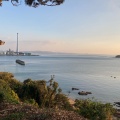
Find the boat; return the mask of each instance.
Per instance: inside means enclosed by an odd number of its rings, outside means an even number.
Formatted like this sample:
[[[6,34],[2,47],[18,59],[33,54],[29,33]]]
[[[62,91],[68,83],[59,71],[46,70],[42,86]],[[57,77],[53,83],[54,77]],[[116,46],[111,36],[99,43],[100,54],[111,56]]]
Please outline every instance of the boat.
[[[25,62],[21,60],[17,59],[16,62],[17,63],[21,65],[25,65]]]

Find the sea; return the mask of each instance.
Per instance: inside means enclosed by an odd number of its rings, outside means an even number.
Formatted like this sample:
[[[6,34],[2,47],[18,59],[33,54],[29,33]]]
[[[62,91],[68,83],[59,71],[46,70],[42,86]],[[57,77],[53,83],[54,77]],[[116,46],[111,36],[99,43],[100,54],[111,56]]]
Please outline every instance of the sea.
[[[22,82],[27,79],[30,78],[33,80],[45,80],[47,81],[51,79],[51,75],[55,75],[54,79],[57,83],[58,81],[59,86],[62,90],[63,93],[67,96],[72,99],[87,99],[87,98],[91,99],[105,103],[109,103],[120,102],[120,60],[119,58],[115,58],[115,56],[109,55],[86,55],[80,54],[82,55],[76,54],[43,54],[39,56],[0,56],[0,71],[3,72],[8,72],[13,73],[14,77],[18,80]],[[92,92],[92,94],[86,95],[80,95],[77,93],[81,91],[87,91]],[[15,61],[18,59],[25,61],[25,66],[17,64]],[[80,90],[72,90],[72,88],[77,88]]]

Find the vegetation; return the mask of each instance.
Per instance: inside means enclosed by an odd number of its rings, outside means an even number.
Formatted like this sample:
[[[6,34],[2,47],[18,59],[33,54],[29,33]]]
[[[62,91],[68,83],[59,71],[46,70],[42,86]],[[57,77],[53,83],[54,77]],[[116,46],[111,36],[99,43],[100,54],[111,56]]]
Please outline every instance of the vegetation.
[[[94,101],[88,99],[84,100],[76,100],[74,106],[74,107],[71,105],[67,97],[63,94],[62,95],[62,91],[59,87],[58,83],[54,81],[53,75],[49,81],[41,80],[35,80],[27,79],[22,82],[19,81],[14,78],[13,74],[5,72],[0,72],[0,117],[3,120],[23,120],[21,119],[27,120],[27,119],[31,120],[35,119],[42,118],[45,120],[49,119],[48,118],[52,120],[57,120],[53,118],[57,115],[58,117],[59,115],[59,119],[62,119],[63,115],[66,120],[70,119],[73,120],[75,119],[86,120],[79,116],[78,115],[78,114],[83,116],[91,120],[110,120],[112,116],[115,111],[110,103],[104,104],[100,102]],[[65,110],[64,112],[62,111],[57,111],[60,110]],[[29,118],[26,117],[29,116]],[[2,117],[1,116],[2,113]]]
[[[6,101],[7,102],[13,102],[18,103],[19,102],[19,98],[18,95],[14,92],[15,91],[11,89],[8,84],[4,81],[0,80],[0,102]]]
[[[54,6],[62,4],[64,1],[65,0],[24,0],[25,4],[29,6],[35,7],[35,8],[39,6],[39,5],[50,6]],[[21,0],[11,0],[11,3],[15,6],[17,6],[21,4]],[[0,0],[0,6],[2,6],[2,2],[5,1],[10,1],[8,0]]]
[[[102,102],[93,101],[89,99],[85,99],[87,100],[76,100],[75,102],[75,106],[77,109],[76,111],[81,115],[91,120],[111,120],[112,118],[112,116],[115,111],[115,110],[112,105],[108,103],[106,104],[100,103]]]
[[[0,40],[0,45],[4,45],[6,43],[4,41]]]
[[[22,120],[24,116],[24,113],[13,113],[9,115],[2,119],[3,120]]]
[[[49,108],[53,107],[57,107],[65,109],[67,109],[67,108],[72,110],[72,107],[69,102],[67,97],[63,94],[61,93],[62,91],[59,87],[58,83],[53,80],[53,78],[51,78],[48,82],[44,80],[37,80],[37,81],[29,79],[25,80],[23,81],[25,82],[20,82],[15,79],[13,75],[14,74],[2,72],[0,74],[0,100],[1,102],[4,101],[18,102],[21,101],[23,102],[32,104],[36,106],[43,107],[43,108],[45,107]]]

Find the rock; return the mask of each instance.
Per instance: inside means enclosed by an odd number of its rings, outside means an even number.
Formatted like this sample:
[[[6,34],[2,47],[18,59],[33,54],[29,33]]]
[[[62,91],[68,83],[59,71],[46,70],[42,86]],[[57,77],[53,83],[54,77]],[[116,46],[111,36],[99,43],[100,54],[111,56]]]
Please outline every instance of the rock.
[[[120,55],[116,55],[115,58],[120,58]]]
[[[114,102],[117,107],[120,107],[120,102]]]
[[[80,90],[77,88],[72,88],[72,90]]]
[[[88,94],[93,94],[90,92],[85,92]]]
[[[77,93],[80,95],[86,95],[91,94],[93,93],[89,92],[82,91]]]
[[[84,91],[80,91],[82,92],[78,92],[79,95],[89,95]]]

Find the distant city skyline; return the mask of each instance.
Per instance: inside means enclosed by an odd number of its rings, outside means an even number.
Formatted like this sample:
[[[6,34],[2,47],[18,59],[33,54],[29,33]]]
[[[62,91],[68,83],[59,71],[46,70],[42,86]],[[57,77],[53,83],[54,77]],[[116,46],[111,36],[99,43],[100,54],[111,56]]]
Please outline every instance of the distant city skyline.
[[[9,48],[16,51],[17,33],[19,34],[19,51],[45,51],[60,52],[69,53],[92,54],[120,54],[120,0],[77,0],[76,1],[72,0],[65,0],[64,4],[55,7],[51,7],[41,6],[37,8],[32,8],[24,5],[24,3],[17,7],[12,6],[10,2],[3,2],[3,6],[0,8],[1,22],[0,39],[6,42],[3,46],[0,46],[0,50],[8,50]]]

